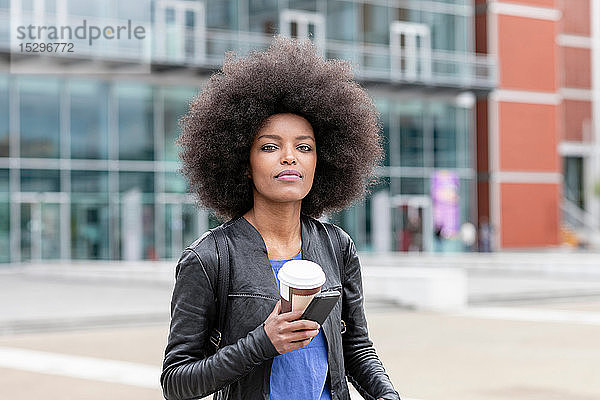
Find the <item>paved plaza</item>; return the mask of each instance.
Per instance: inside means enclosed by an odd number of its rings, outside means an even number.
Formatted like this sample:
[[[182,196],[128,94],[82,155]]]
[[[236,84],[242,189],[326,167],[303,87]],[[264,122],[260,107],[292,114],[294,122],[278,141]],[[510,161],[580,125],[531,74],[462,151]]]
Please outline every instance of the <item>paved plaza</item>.
[[[402,309],[392,304],[367,302],[366,307],[371,338],[390,376],[404,400],[498,400],[502,399],[545,400],[597,400],[600,396],[600,297],[594,297],[592,287],[581,296],[552,296],[552,290],[565,294],[553,280],[535,300],[530,290],[526,299],[508,299],[506,288],[497,288],[504,301],[473,303],[466,309],[442,313]],[[162,399],[158,380],[168,328],[168,319],[171,284],[162,279],[130,280],[55,274],[17,270],[0,272],[0,333],[0,384],[3,389],[2,398],[30,400],[99,399]],[[472,282],[481,283],[470,291],[476,300],[482,297],[481,273]],[[536,281],[536,287],[543,286],[541,278]],[[573,281],[564,284],[574,288]]]

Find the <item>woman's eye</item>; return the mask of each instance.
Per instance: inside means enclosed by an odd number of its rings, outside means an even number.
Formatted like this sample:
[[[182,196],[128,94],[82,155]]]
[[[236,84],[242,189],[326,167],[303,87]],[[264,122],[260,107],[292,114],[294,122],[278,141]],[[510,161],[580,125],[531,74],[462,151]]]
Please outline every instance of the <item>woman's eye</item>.
[[[297,147],[303,151],[309,151],[313,149],[308,145],[301,145]]]
[[[276,149],[276,146],[272,145],[265,145],[261,147],[261,150],[266,151],[271,151]]]

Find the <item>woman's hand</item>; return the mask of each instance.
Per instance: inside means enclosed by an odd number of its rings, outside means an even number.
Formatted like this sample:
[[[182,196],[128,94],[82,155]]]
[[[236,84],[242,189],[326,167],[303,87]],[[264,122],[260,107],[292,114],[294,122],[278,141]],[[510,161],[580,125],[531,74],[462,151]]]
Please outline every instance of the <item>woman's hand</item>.
[[[298,320],[302,315],[302,311],[295,311],[279,314],[281,307],[281,300],[279,300],[275,306],[272,312],[264,322],[264,329],[275,348],[281,354],[303,347],[307,344],[318,334],[320,326],[317,322],[306,320]]]

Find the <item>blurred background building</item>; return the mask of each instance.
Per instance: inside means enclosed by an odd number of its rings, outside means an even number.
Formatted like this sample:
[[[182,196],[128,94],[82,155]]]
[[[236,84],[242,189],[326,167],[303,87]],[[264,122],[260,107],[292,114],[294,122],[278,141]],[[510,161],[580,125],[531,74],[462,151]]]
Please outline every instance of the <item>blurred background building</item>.
[[[599,0],[459,1],[349,1],[157,0],[138,2],[54,0],[0,0],[2,73],[0,77],[0,262],[54,259],[156,260],[178,258],[183,248],[217,221],[206,211],[196,209],[182,177],[177,172],[177,120],[186,112],[188,102],[222,63],[225,51],[233,50],[240,54],[268,46],[273,33],[314,40],[325,57],[347,59],[356,65],[356,79],[370,92],[380,112],[384,128],[386,160],[378,172],[381,180],[366,200],[328,217],[348,231],[361,251],[454,251],[474,248],[472,228],[477,226],[481,249],[536,248],[580,243],[597,234],[600,217],[594,186],[598,184],[600,19],[590,17],[600,12]],[[93,47],[78,39],[76,53],[23,54],[13,38],[16,25],[80,26],[83,19],[96,26],[144,26],[146,40],[98,41]]]
[[[600,176],[599,151],[600,119],[600,6],[598,0],[535,0],[502,2],[477,0],[476,51],[496,55],[498,62],[498,85],[488,98],[481,98],[477,100],[478,196],[478,218],[489,216],[495,229],[495,242],[499,248],[523,247],[538,248],[566,243],[572,245],[589,246],[597,244],[600,217],[598,206],[600,193],[596,190]]]

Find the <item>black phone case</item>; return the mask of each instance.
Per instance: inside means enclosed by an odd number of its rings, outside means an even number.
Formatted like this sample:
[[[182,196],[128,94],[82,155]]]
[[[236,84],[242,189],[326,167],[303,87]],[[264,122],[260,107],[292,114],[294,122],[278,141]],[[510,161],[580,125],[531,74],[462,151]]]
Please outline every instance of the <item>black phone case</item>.
[[[340,297],[340,292],[336,290],[318,294],[314,297],[309,305],[308,305],[300,319],[305,319],[317,322],[322,325]]]

